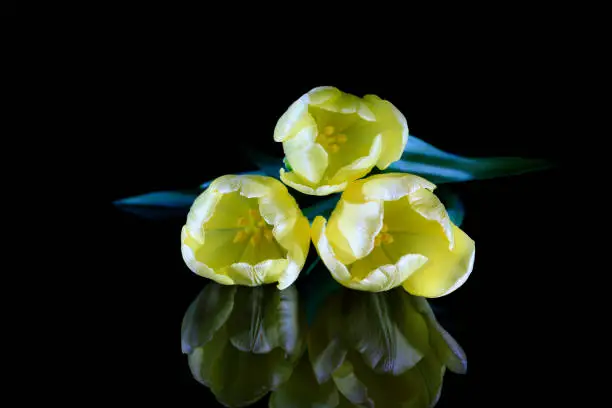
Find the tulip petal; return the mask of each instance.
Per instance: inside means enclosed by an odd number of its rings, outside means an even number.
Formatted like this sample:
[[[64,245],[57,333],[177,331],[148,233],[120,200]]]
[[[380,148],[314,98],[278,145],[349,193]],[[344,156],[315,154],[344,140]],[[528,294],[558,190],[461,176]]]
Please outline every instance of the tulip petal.
[[[302,179],[294,172],[287,172],[283,169],[280,169],[280,177],[283,182],[289,186],[305,194],[319,196],[323,196],[342,191],[345,189],[348,183],[345,181],[342,183],[334,185],[327,185],[327,184],[315,187],[310,183]]]
[[[198,248],[200,244],[193,239],[189,233],[186,226],[184,226],[181,232],[181,251],[184,261],[191,271],[199,275],[212,280],[218,283],[226,285],[230,285],[235,284],[233,280],[227,276],[216,272],[208,266],[196,259],[194,248]],[[194,246],[193,247],[194,243],[198,245]]]
[[[378,169],[385,169],[392,163],[400,159],[408,140],[408,133],[409,131],[406,119],[404,116],[393,104],[374,95],[367,95],[363,98],[377,119],[377,123],[385,124],[385,129],[381,129],[383,137],[383,148],[382,153],[377,163]]]
[[[311,119],[308,114],[308,101],[304,98],[300,98],[292,104],[289,108],[281,117],[277,123],[274,132],[274,140],[277,142],[282,142],[292,137],[304,126],[309,126],[311,123]]]
[[[383,224],[383,208],[382,203],[375,201],[354,204],[345,200],[341,200],[330,218],[330,223],[337,223],[338,230],[347,241],[354,256],[358,259],[364,258],[374,249],[374,239],[381,229]]]
[[[288,266],[288,260],[284,259],[275,259],[273,260],[267,260],[259,263],[254,266],[248,263],[241,262],[233,264],[221,270],[221,272],[225,274],[235,282],[236,284],[248,286],[258,286],[264,284],[276,282]]]
[[[307,127],[303,127],[295,136],[287,140],[283,144],[284,152],[292,168],[303,177],[311,183],[319,183],[327,168],[329,160],[327,151],[319,144],[315,142],[317,131],[316,124],[313,119],[313,123]]]
[[[449,242],[449,247],[452,251],[454,247],[454,236],[452,230],[452,225],[448,214],[444,206],[437,196],[427,189],[420,189],[410,194],[408,198],[411,208],[423,217],[428,220],[436,221],[441,227]]]
[[[340,168],[333,176],[330,181],[331,184],[337,184],[347,180],[351,181],[359,179],[369,173],[376,163],[382,151],[382,135],[377,135],[370,145],[371,147],[367,156],[361,157],[346,166]]]
[[[387,291],[403,284],[410,276],[427,262],[428,258],[420,254],[407,254],[401,257],[396,264],[387,263],[381,265],[379,259],[382,250],[377,248],[367,257],[354,263],[351,267],[350,272],[356,282],[355,285],[358,289],[373,292]]]
[[[335,255],[333,250],[330,245],[326,235],[326,221],[322,216],[317,216],[313,222],[311,227],[312,239],[319,254],[334,279],[339,282],[345,284],[349,282],[352,278],[347,267],[338,260]]]
[[[421,189],[427,189],[431,190],[435,189],[435,185],[427,180],[417,176],[409,174],[395,173],[389,173],[372,176],[365,179],[362,189],[364,197],[369,200],[375,200],[394,201]]]
[[[412,251],[423,254],[429,258],[428,262],[405,281],[404,286],[405,290],[414,295],[426,297],[438,297],[446,295],[454,291],[466,281],[472,271],[475,253],[475,242],[460,229],[453,225],[452,229],[455,245],[453,249],[449,249],[447,240],[444,236],[440,237],[432,236],[418,236],[401,233],[395,234],[397,244]]]

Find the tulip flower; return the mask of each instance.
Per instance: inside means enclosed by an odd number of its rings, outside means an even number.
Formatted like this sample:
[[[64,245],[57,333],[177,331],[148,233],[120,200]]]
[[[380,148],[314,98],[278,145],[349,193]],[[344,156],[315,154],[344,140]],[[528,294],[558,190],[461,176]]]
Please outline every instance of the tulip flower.
[[[424,179],[410,174],[390,173],[372,176],[352,183],[342,195],[328,221],[319,215],[314,221],[312,227],[312,238],[319,254],[335,280],[349,288],[375,292],[388,290],[401,285],[411,294],[426,297],[437,297],[449,294],[464,283],[472,271],[475,252],[474,242],[464,232],[451,222],[444,206],[433,193],[435,185]]]
[[[284,183],[305,194],[321,196],[344,190],[348,183],[365,176],[376,166],[380,169],[384,169],[400,158],[408,138],[408,129],[405,117],[390,103],[374,95],[367,95],[362,98],[342,92],[334,87],[319,87],[308,92],[291,105],[278,121],[274,133],[274,141],[283,143],[283,149],[292,171],[280,170],[280,177]]]
[[[217,179],[193,202],[181,234],[181,246],[183,259],[193,272],[222,284],[254,286],[277,282],[279,290],[286,288],[296,280],[305,262],[310,243],[309,224],[294,199],[282,183],[270,177],[249,175],[236,176],[228,175]]]
[[[186,311],[183,321],[181,335],[183,353],[187,354],[189,367],[194,378],[209,388],[220,403],[229,407],[240,407],[249,405],[262,398],[270,391],[275,389],[289,379],[305,348],[305,318],[299,307],[297,290],[292,286],[280,292],[269,285],[254,288],[220,285],[210,282]]]
[[[466,373],[467,367],[465,353],[453,338],[440,326],[425,299],[413,296],[398,288],[384,293],[368,293],[344,289],[331,296],[318,314],[308,334],[308,356],[312,366],[305,367],[300,363],[289,380],[271,395],[271,406],[320,406],[341,407],[348,406],[371,407],[434,407],[441,395],[443,379],[446,369],[459,374]],[[285,403],[273,405],[276,401]]]

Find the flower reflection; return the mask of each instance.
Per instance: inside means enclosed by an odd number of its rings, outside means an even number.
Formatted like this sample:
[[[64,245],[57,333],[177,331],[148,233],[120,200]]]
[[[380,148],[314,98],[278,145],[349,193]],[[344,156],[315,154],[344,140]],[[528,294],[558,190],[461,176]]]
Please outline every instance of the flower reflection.
[[[343,289],[332,296],[322,308],[308,334],[308,355],[304,356],[290,379],[271,395],[270,407],[347,407],[351,406],[368,407],[430,407],[436,404],[440,396],[445,368],[457,373],[465,373],[467,367],[464,351],[439,324],[425,299],[413,296],[400,289],[379,293],[368,293]]]
[[[209,388],[221,403],[229,407],[245,406],[258,400],[287,380],[290,376],[305,348],[304,318],[298,308],[298,294],[293,286],[280,292],[275,286],[269,285],[253,288],[221,285],[210,282],[190,306],[184,316],[181,335],[183,352],[187,354],[190,369],[194,378]]]
[[[189,355],[189,364],[194,377],[210,388],[220,402],[229,407],[249,405],[271,391],[269,402],[271,408],[296,407],[433,407],[439,399],[446,368],[456,373],[465,373],[467,366],[464,352],[451,336],[440,326],[426,300],[409,294],[400,288],[378,293],[355,291],[343,288],[333,293],[319,309],[307,334],[295,286],[281,291],[270,285],[254,288],[209,284],[190,307],[184,318],[182,335],[183,351]]]

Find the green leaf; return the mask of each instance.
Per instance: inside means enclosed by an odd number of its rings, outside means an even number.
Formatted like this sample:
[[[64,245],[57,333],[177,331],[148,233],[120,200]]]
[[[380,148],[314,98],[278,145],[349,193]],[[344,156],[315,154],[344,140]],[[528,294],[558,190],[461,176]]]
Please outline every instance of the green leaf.
[[[197,195],[196,193],[190,193],[175,191],[158,191],[121,199],[114,201],[113,204],[122,210],[145,218],[154,219],[159,219],[170,218],[180,216],[186,216]]]
[[[435,183],[459,182],[494,178],[521,174],[550,168],[554,166],[550,161],[538,159],[529,159],[514,157],[468,158],[442,151],[416,137],[411,135],[400,160],[391,164],[384,172],[404,172],[419,175]]]
[[[307,355],[303,355],[298,365],[294,370],[289,380],[280,386],[277,390],[272,392],[269,403],[269,408],[285,408],[289,407],[298,408],[323,407],[336,407],[339,403],[339,394],[333,381],[328,381],[322,384],[318,383],[314,375],[313,370]]]
[[[191,353],[195,348],[200,347],[209,341],[217,330],[226,322],[232,311],[234,304],[234,297],[236,290],[236,286],[227,286],[214,283],[208,283],[198,296],[191,304],[184,315],[181,330],[181,340],[183,353]]]

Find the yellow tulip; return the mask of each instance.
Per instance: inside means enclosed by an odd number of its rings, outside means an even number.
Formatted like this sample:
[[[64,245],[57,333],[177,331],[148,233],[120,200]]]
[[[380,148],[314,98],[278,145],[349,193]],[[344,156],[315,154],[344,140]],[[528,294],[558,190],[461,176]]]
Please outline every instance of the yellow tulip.
[[[351,183],[343,194],[328,221],[318,215],[312,226],[312,239],[322,260],[338,282],[349,288],[375,292],[388,290],[400,285],[412,295],[427,297],[438,297],[451,293],[466,281],[472,270],[475,253],[475,243],[465,233],[451,222],[444,206],[433,193],[435,185],[425,179],[409,174],[392,173],[373,176]]]
[[[278,121],[274,133],[275,142],[282,142],[286,158],[292,170],[288,172],[280,170],[281,180],[286,184],[305,194],[322,196],[345,190],[348,183],[365,176],[376,166],[380,169],[384,169],[400,158],[408,139],[408,129],[405,117],[390,103],[374,95],[366,95],[362,99],[332,87],[320,87],[312,90],[293,103]]]
[[[215,180],[193,203],[181,233],[181,246],[183,258],[187,265],[194,273],[213,280],[221,284],[254,286],[278,282],[278,289],[285,289],[296,280],[304,264],[310,244],[310,229],[308,221],[285,186],[273,178],[261,176],[245,176],[226,175]]]

